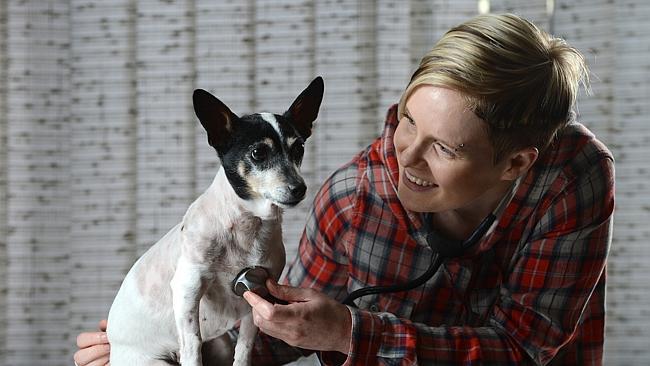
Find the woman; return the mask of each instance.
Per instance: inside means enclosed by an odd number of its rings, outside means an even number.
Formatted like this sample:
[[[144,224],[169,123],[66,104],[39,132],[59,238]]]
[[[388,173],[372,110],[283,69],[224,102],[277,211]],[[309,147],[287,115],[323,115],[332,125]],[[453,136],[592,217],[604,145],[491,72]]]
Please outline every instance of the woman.
[[[573,120],[573,110],[580,83],[588,80],[583,55],[562,40],[550,36],[516,15],[481,15],[449,30],[422,60],[398,104],[390,109],[383,135],[336,172],[323,185],[315,199],[296,258],[282,286],[268,282],[274,296],[290,301],[290,305],[272,305],[251,292],[244,295],[263,334],[256,344],[256,364],[278,364],[294,359],[306,349],[319,351],[323,363],[370,364],[602,364],[604,332],[605,267],[611,236],[611,222],[614,205],[614,170],[611,153],[586,128]],[[449,251],[463,243],[469,247],[445,259],[440,269],[424,285],[407,291],[361,297],[353,308],[339,303],[347,294],[361,287],[405,283],[425,272],[435,251]],[[104,364],[107,346],[100,333],[82,333],[75,359],[80,365]]]

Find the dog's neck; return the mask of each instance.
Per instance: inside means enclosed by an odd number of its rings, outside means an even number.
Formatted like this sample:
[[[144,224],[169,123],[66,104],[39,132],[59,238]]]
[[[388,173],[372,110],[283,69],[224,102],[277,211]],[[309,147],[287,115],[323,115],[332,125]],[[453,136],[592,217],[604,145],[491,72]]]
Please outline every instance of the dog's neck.
[[[260,218],[263,220],[275,220],[279,218],[281,214],[281,208],[276,205],[270,200],[263,198],[245,200],[238,196],[232,187],[226,176],[223,166],[221,166],[206,193],[220,196],[220,199],[227,205],[233,205],[233,207],[239,207],[244,211],[249,212],[255,216]]]

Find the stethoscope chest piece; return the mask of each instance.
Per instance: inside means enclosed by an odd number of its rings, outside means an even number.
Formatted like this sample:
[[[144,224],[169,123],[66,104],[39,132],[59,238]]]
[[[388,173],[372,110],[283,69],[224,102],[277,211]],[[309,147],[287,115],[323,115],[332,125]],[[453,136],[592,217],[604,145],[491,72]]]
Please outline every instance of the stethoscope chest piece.
[[[248,267],[242,270],[235,278],[232,283],[232,289],[235,294],[242,297],[245,291],[250,291],[254,292],[262,297],[266,297],[269,294],[265,284],[269,274],[265,267],[258,266]]]

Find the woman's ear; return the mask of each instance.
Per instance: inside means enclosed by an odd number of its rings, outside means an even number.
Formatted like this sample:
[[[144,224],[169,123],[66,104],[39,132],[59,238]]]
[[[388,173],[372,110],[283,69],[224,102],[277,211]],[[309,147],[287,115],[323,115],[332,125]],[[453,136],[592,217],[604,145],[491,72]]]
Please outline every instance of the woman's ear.
[[[515,180],[525,174],[532,166],[538,158],[539,152],[537,148],[533,147],[523,149],[519,150],[509,155],[506,159],[506,163],[505,168],[502,174],[502,180]]]

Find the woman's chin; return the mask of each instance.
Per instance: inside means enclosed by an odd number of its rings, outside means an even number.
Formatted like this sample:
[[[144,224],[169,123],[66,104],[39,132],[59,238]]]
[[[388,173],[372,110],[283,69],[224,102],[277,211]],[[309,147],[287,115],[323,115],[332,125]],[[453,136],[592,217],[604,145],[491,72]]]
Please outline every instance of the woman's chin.
[[[428,193],[429,197],[426,197],[427,193],[423,193],[422,191],[416,192],[407,188],[399,187],[398,192],[398,198],[403,206],[408,210],[414,212],[431,212],[435,211],[435,207],[429,202],[431,193]]]

